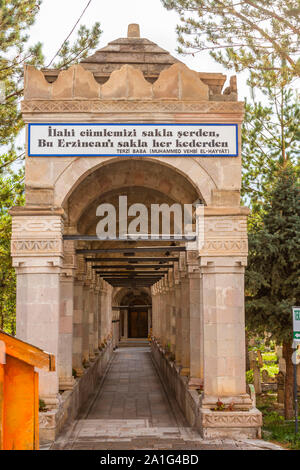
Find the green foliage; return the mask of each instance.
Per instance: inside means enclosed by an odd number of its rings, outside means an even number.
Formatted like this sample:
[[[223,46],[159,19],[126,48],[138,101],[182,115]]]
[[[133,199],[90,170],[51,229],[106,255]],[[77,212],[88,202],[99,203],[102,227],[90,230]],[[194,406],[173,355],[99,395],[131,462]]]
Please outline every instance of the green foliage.
[[[39,411],[42,412],[48,411],[47,410],[46,403],[43,401],[45,400],[39,399]]]
[[[248,384],[252,384],[254,381],[253,369],[249,369],[251,370],[246,371],[246,383]]]
[[[33,24],[40,7],[41,1],[33,0],[1,0],[0,3],[0,69],[0,78],[1,86],[6,94],[0,105],[0,145],[11,145],[23,126],[20,110],[18,104],[23,92],[23,70],[24,62],[38,66],[42,64],[44,59],[41,50],[40,42],[33,47],[25,49],[28,38],[27,30]]]
[[[180,16],[180,23],[177,27],[178,41],[180,45],[178,49],[180,53],[193,53],[205,50],[209,50],[212,57],[228,68],[233,68],[238,72],[247,68],[251,73],[251,79],[261,85],[272,78],[273,83],[277,82],[279,76],[291,77],[300,74],[300,63],[298,59],[299,47],[299,24],[300,4],[298,0],[268,0],[243,0],[236,2],[229,0],[162,0],[163,5],[168,9],[177,11]]]
[[[270,377],[275,377],[279,372],[279,366],[275,364],[264,364],[264,365],[260,370],[261,373],[264,370],[266,370],[268,373]]]
[[[268,194],[264,195],[266,199],[260,226],[249,232],[249,260],[246,275],[246,316],[248,328],[252,331],[262,334],[266,331],[270,333],[272,338],[279,344],[283,341],[292,341],[292,306],[299,304],[300,288],[300,197],[298,180],[299,172],[289,162],[277,170],[276,179]]]
[[[243,170],[242,193],[244,200],[251,208],[250,230],[254,230],[259,226],[261,219],[261,213],[265,196],[270,190],[276,179],[278,165],[282,165],[287,159],[295,165],[300,152],[300,130],[299,125],[300,117],[299,98],[297,94],[287,86],[283,87],[274,87],[266,86],[263,90],[266,102],[263,104],[255,99],[254,91],[252,88],[252,103],[246,102],[245,109],[245,117],[242,130],[242,148]]]
[[[25,63],[39,67],[43,66],[45,61],[42,51],[42,44],[38,43],[31,47],[27,47],[29,28],[34,22],[39,11],[41,0],[0,0],[0,327],[10,333],[15,334],[15,274],[11,264],[10,250],[11,218],[8,211],[12,206],[24,204],[24,149],[16,146],[16,138],[24,127],[24,123],[21,116],[20,103],[23,93],[23,72]],[[84,26],[79,27],[76,39],[71,45],[70,41],[66,41],[53,59],[55,68],[65,68],[85,58],[96,46],[102,32],[99,23],[95,24],[90,30]]]
[[[278,358],[276,353],[272,351],[273,352],[266,352],[262,354],[263,361],[266,362],[272,362],[276,363],[278,362]]]
[[[284,421],[284,417],[277,412],[275,411],[271,411],[265,415],[264,421],[264,425],[267,426],[277,424],[282,424]]]
[[[66,68],[73,64],[77,63],[86,58],[97,45],[102,31],[100,28],[100,23],[96,22],[92,28],[90,29],[83,25],[82,24],[78,30],[78,37],[74,44],[70,44],[70,41],[65,41],[62,47],[59,51],[57,55],[60,59],[54,63],[53,67],[61,69]]]
[[[285,420],[284,417],[274,410],[272,405],[269,400],[264,405],[265,399],[264,397],[259,404],[258,402],[258,407],[263,414],[263,423],[262,434],[264,439],[274,441],[284,445],[285,446],[290,449],[300,450],[300,435],[295,435],[295,426],[294,422]]]

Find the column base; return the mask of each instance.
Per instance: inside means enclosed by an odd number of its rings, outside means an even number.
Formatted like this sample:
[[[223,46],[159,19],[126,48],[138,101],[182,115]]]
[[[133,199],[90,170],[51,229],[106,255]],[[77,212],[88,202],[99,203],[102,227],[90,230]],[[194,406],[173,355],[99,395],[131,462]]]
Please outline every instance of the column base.
[[[191,377],[189,380],[188,384],[188,388],[191,390],[203,390],[203,379]]]
[[[201,407],[203,408],[212,410],[217,407],[217,402],[220,402],[224,404],[225,409],[230,409],[230,407],[233,407],[235,412],[236,410],[243,411],[247,411],[253,408],[253,402],[250,397],[247,393],[233,396],[216,396],[204,394],[201,401]]]
[[[185,367],[182,367],[180,371],[180,375],[183,376],[184,376],[188,377],[190,374],[190,369]]]
[[[247,411],[215,411],[204,408],[200,408],[199,413],[199,426],[201,434],[204,439],[225,438],[253,438],[251,439],[261,438],[262,414],[258,409],[254,408]]]
[[[58,395],[40,395],[40,400],[42,400],[45,404],[46,408],[49,410],[56,409],[60,403]]]
[[[59,390],[61,391],[72,390],[76,382],[74,378],[75,377],[64,377],[59,379]]]
[[[81,377],[84,373],[84,369],[79,367],[77,368],[78,367],[74,367],[75,373],[76,373],[76,377]]]

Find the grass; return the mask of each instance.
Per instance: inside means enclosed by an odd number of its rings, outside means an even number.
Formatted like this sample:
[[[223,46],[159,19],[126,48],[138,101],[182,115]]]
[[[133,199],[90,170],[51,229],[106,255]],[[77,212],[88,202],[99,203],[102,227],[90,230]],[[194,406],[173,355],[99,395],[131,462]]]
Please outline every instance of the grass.
[[[276,394],[272,393],[266,393],[257,397],[257,408],[263,413],[263,422],[262,435],[263,439],[277,443],[288,449],[300,450],[300,433],[296,436],[294,431],[295,427],[294,422],[285,420],[283,414],[283,410],[276,410],[275,406],[276,400]]]

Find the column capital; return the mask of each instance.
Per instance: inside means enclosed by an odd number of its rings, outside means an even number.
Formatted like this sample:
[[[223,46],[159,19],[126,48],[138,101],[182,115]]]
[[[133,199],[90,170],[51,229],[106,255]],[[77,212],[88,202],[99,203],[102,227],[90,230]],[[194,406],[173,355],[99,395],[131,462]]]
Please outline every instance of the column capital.
[[[231,257],[200,257],[200,269],[202,274],[227,273],[236,273],[243,274],[245,270],[245,266],[247,265],[247,257],[229,256]]]
[[[19,273],[31,271],[38,273],[46,273],[56,271],[63,266],[63,241],[62,237],[63,229],[63,210],[40,210],[23,207],[24,208],[15,208],[11,210],[12,218],[12,228],[11,249],[13,261],[13,266],[17,269]]]

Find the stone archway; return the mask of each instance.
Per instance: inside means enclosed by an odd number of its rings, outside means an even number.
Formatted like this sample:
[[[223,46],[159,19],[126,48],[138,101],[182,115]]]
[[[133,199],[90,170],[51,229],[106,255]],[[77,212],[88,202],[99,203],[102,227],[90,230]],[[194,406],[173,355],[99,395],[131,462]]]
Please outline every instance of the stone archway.
[[[191,425],[198,427],[203,436],[240,434],[255,437],[260,433],[261,415],[254,407],[246,389],[244,354],[244,270],[247,260],[247,209],[240,206],[241,168],[241,126],[243,118],[243,103],[237,101],[236,79],[231,78],[229,88],[222,94],[225,75],[192,71],[162,50],[140,38],[126,38],[125,43],[141,60],[133,66],[126,64],[126,55],[119,49],[120,63],[114,56],[108,66],[101,53],[80,64],[60,72],[25,67],[25,98],[22,104],[23,118],[28,125],[45,126],[66,125],[71,126],[113,125],[198,126],[201,131],[207,126],[216,125],[225,132],[228,126],[234,129],[235,137],[231,139],[236,151],[225,156],[220,153],[174,154],[114,156],[101,153],[89,154],[77,149],[75,154],[45,151],[42,141],[37,153],[30,153],[31,133],[26,161],[26,206],[13,209],[12,255],[17,277],[17,334],[19,338],[47,350],[57,357],[57,371],[40,375],[40,394],[50,411],[45,424],[45,434],[58,433],[71,407],[74,416],[105,369],[120,338],[121,293],[127,295],[130,289],[146,289],[151,298],[152,314],[151,348],[154,359],[161,371],[168,387],[175,395]],[[144,242],[133,240],[99,240],[95,233],[97,205],[104,203],[116,204],[119,194],[127,196],[128,204],[141,202],[148,206],[154,203],[193,203],[200,200],[204,205],[203,223],[204,243],[192,251],[186,241],[162,240]],[[214,411],[218,398],[227,404],[234,403],[235,410],[221,415]],[[113,55],[118,42],[111,48],[107,57]],[[205,143],[214,148],[213,140]]]

